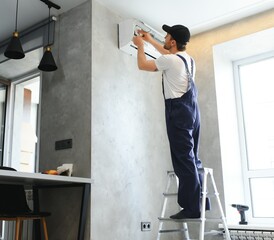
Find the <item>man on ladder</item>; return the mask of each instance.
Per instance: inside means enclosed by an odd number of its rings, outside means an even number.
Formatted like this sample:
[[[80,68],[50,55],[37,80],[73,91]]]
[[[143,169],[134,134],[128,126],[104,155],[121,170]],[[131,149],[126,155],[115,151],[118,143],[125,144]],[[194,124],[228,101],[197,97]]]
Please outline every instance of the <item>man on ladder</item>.
[[[199,135],[200,129],[200,116],[197,98],[197,90],[194,82],[195,70],[195,64],[192,58],[186,52],[186,45],[190,38],[190,33],[188,28],[182,25],[177,25],[171,26],[163,25],[162,27],[166,34],[164,47],[160,44],[147,32],[140,30],[139,35],[133,38],[133,42],[138,48],[137,60],[139,69],[149,71],[163,71],[163,92],[165,100],[166,123],[172,161],[174,170],[179,180],[178,195],[178,203],[183,210],[171,216],[172,219],[179,219],[200,218],[201,211],[200,206],[202,177],[199,174],[197,169],[202,167],[200,159],[198,157]],[[147,60],[144,51],[144,40],[153,45],[162,55],[157,60]]]

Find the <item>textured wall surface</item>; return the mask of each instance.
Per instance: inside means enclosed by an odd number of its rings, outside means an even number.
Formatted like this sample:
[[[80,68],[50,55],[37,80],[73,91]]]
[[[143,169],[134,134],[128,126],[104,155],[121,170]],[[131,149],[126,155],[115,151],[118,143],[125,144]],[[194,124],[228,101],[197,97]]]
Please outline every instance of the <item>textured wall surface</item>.
[[[136,59],[127,56],[117,50],[116,24],[121,18],[93,1],[92,46],[93,51],[92,58],[92,147],[92,175],[95,180],[93,188],[92,206],[92,240],[112,238],[116,240],[135,239],[155,239],[157,229],[157,207],[160,208],[161,197],[154,195],[159,193],[164,183],[163,179],[161,184],[156,185],[156,179],[163,176],[158,174],[166,169],[162,164],[147,166],[147,158],[154,162],[154,158],[163,159],[169,159],[163,121],[157,129],[155,123],[164,119],[155,120],[163,113],[158,77],[153,73],[144,73],[136,70]],[[265,13],[194,36],[188,47],[188,52],[195,58],[197,65],[196,81],[199,91],[199,100],[201,109],[202,127],[200,154],[204,166],[213,168],[215,180],[223,203],[223,182],[219,135],[212,48],[216,44],[269,28],[273,26],[273,10]],[[151,233],[142,233],[138,227],[139,221],[148,219],[152,221],[153,229]],[[210,216],[218,216],[216,201],[212,200],[212,211],[207,214]],[[198,226],[191,223],[192,237],[197,238]],[[218,230],[217,224],[207,224],[207,230]],[[181,239],[177,236],[170,234],[165,239]],[[160,132],[163,136],[164,142],[156,137]],[[151,166],[158,171],[147,172]],[[211,236],[210,239],[222,239],[218,236]],[[148,138],[153,135],[153,142]],[[156,154],[162,154],[159,158]],[[145,184],[147,180],[150,185]]]
[[[61,15],[56,25],[55,43],[53,49],[56,62],[58,66],[58,70],[52,73],[43,73],[42,80],[41,126],[40,171],[47,169],[54,169],[64,163],[74,163],[73,175],[81,177],[91,177],[91,36],[91,7],[89,1]],[[42,192],[42,210],[51,210],[52,214],[48,221],[49,235],[50,240],[61,240],[59,239],[73,240],[77,239],[78,224],[81,195],[80,189],[73,188],[48,190]],[[54,149],[56,140],[68,139],[72,137],[73,145],[72,149],[61,150],[57,151]],[[87,223],[86,240],[90,239],[89,232],[89,222]]]
[[[150,240],[155,239],[158,227],[158,218],[162,204],[162,193],[165,187],[166,171],[171,169],[170,164],[169,148],[167,140],[164,115],[164,109],[161,85],[161,73],[150,73],[139,71],[137,67],[137,59],[119,50],[117,40],[117,25],[122,19],[118,16],[95,1],[93,1],[92,12],[92,177],[94,181],[92,188],[92,218],[92,240],[124,240],[135,239]],[[141,232],[140,227],[141,221],[150,221],[152,225],[152,232]]]
[[[90,1],[66,13],[61,15],[56,25],[55,43],[53,47],[56,62],[58,66],[58,70],[51,73],[43,73],[42,80],[41,130],[40,163],[40,170],[49,169],[54,169],[64,163],[73,163],[74,167],[73,171],[75,176],[86,177],[90,177],[91,155],[91,72],[91,39],[90,35],[91,29]],[[72,138],[73,143],[73,147],[70,149],[55,151],[55,141]]]

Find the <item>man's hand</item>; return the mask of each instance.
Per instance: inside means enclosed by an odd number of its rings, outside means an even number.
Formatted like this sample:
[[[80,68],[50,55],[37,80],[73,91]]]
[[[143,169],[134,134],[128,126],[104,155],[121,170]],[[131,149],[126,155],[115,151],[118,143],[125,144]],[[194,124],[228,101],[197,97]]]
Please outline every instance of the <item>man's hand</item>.
[[[134,36],[132,40],[135,45],[136,45],[138,49],[137,58],[138,66],[140,70],[153,71],[157,71],[157,68],[154,60],[146,60],[146,57],[144,51],[144,42],[142,37],[140,36]]]
[[[140,35],[137,37],[141,37],[142,39],[143,40],[149,43],[154,46],[157,51],[158,51],[162,54],[169,54],[170,52],[164,48],[162,44],[161,44],[152,37],[150,33],[143,30],[139,30],[136,32]],[[136,43],[135,45],[137,46]]]
[[[143,40],[141,36],[134,36],[136,37],[132,37],[134,38],[132,39],[134,44],[138,47],[138,48],[143,46],[144,45]]]
[[[139,30],[137,31],[138,33],[142,38],[144,40],[147,42],[151,43],[153,39],[150,33],[147,32],[143,30]]]

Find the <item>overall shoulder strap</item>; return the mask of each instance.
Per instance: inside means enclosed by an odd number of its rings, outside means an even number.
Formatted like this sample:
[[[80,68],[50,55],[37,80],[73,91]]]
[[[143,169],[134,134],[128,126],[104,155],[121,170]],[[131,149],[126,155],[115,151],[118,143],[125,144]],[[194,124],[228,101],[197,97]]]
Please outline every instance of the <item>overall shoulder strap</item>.
[[[191,57],[191,73],[190,73],[186,59],[182,56],[178,54],[175,54],[182,59],[184,63],[188,74],[192,77],[193,77],[193,60]]]

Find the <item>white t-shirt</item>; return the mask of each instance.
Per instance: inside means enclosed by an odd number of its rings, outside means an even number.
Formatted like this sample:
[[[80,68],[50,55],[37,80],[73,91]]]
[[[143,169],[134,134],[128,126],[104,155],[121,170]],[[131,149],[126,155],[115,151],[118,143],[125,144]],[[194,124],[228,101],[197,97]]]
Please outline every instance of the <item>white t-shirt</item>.
[[[161,56],[157,59],[155,61],[156,66],[159,71],[163,71],[163,77],[164,91],[165,99],[169,99],[178,98],[182,96],[187,90],[188,85],[187,72],[183,60],[175,54],[167,54]],[[190,73],[191,71],[191,59],[189,55],[184,51],[183,52],[179,52],[177,53],[185,58],[187,62]],[[193,78],[194,80],[195,74],[195,64],[193,60]]]

